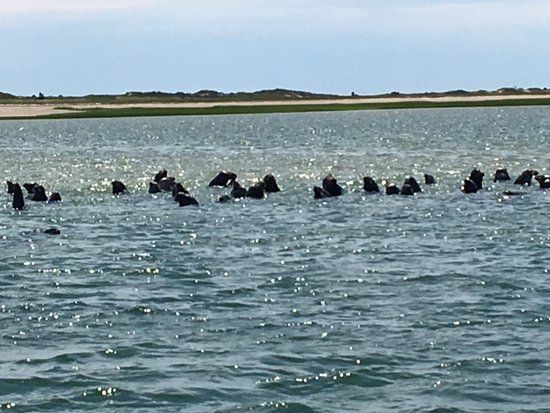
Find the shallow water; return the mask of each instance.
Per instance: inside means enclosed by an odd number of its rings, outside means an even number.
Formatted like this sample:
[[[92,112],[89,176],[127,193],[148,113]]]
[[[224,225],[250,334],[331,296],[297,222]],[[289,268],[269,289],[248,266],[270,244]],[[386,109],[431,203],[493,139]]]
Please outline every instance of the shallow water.
[[[550,108],[420,110],[277,115],[0,122],[1,177],[22,182],[38,181],[65,198],[61,205],[30,204],[25,212],[13,212],[9,195],[2,195],[0,214],[0,405],[15,411],[45,411],[84,410],[220,412],[330,412],[334,411],[411,412],[506,412],[549,411],[550,401],[550,286],[550,193],[529,187],[523,196],[507,198],[501,195],[511,184],[492,184],[490,176],[498,166],[507,166],[513,177],[529,167],[550,174]],[[221,168],[237,172],[241,183],[249,184],[271,171],[284,191],[266,198],[221,205],[213,201],[229,190],[207,188],[207,183]],[[421,178],[424,171],[434,174],[439,183],[415,197],[367,196],[361,189],[363,175],[400,183],[408,173]],[[147,195],[147,182],[163,166],[186,185],[202,206],[181,209],[166,195]],[[311,187],[331,171],[347,192],[339,200],[313,201]],[[475,165],[486,172],[486,191],[464,196],[459,183]],[[110,194],[111,179],[122,179],[132,193],[116,198]],[[40,232],[55,225],[63,234],[54,238]]]

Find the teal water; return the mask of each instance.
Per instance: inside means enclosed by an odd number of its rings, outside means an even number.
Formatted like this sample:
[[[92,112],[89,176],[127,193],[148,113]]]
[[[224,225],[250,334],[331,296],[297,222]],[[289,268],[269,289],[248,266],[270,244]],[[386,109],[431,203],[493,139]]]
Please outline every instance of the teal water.
[[[106,120],[16,121],[0,122],[1,177],[22,183],[37,181],[64,197],[62,205],[29,204],[27,211],[13,212],[9,195],[2,195],[0,214],[0,410],[57,412],[61,411],[312,412],[550,412],[550,216],[550,194],[533,185],[516,198],[501,196],[512,184],[493,184],[490,176],[497,167],[507,166],[513,178],[528,167],[550,174],[550,107],[533,108],[424,110],[241,116],[146,118]],[[245,185],[271,171],[284,191],[267,198],[220,205],[214,201],[229,190],[207,188],[208,181],[221,169],[233,170]],[[420,179],[425,171],[434,175],[439,183],[415,197],[366,196],[361,189],[364,174],[400,183],[409,173]],[[181,209],[166,195],[149,195],[146,190],[149,179],[163,167],[187,186],[202,206]],[[347,191],[343,197],[322,202],[313,200],[311,189],[330,171]],[[461,180],[476,166],[486,172],[486,191],[464,196],[459,189]],[[111,179],[123,180],[132,193],[118,198],[110,195]],[[40,231],[55,225],[63,234],[53,238]]]

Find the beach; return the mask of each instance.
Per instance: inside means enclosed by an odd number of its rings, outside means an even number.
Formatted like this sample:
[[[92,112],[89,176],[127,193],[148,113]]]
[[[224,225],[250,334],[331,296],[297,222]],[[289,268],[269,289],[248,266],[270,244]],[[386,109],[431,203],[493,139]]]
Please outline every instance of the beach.
[[[550,94],[532,94],[503,95],[496,94],[492,95],[454,96],[426,97],[371,97],[318,99],[242,101],[209,101],[187,102],[171,102],[167,103],[151,102],[122,103],[118,104],[45,102],[41,103],[18,103],[0,104],[0,119],[58,117],[90,117],[86,113],[92,114],[100,110],[108,116],[109,111],[125,111],[131,115],[133,109],[140,109],[139,116],[156,115],[158,110],[175,110],[175,114],[188,114],[187,111],[202,110],[206,114],[210,114],[209,109],[218,108],[215,114],[226,112],[222,109],[227,109],[227,113],[232,113],[229,109],[235,109],[239,113],[247,113],[246,108],[251,108],[250,113],[264,112],[261,108],[266,108],[265,112],[277,112],[276,108],[286,108],[285,112],[293,112],[293,106],[296,112],[303,111],[298,109],[307,106],[307,111],[324,110],[333,106],[335,110],[352,110],[388,108],[431,107],[435,105],[439,107],[476,106],[517,106],[542,104],[550,98]]]

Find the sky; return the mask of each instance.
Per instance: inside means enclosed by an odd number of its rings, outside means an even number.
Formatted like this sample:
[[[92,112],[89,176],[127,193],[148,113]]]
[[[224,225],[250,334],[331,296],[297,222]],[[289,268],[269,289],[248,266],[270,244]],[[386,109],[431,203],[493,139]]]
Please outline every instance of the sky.
[[[0,91],[17,94],[76,95],[156,90],[193,92],[204,88],[228,92],[281,88],[340,94],[372,94],[396,91],[405,92],[493,89],[501,87],[550,87],[550,0],[0,0]]]

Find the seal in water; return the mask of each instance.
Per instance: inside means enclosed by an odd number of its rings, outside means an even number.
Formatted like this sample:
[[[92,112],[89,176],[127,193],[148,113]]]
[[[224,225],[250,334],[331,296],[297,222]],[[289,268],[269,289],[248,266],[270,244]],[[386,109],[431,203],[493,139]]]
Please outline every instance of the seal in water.
[[[123,182],[116,180],[112,182],[112,191],[113,195],[122,194],[128,191],[127,190],[127,189]]]
[[[247,197],[255,199],[263,199],[265,196],[265,185],[263,181],[260,181],[255,184],[249,188],[246,194]]]
[[[7,193],[11,195],[12,193],[13,195],[13,188],[14,184],[10,181],[6,181],[7,187]]]
[[[60,202],[62,201],[62,197],[61,196],[58,192],[55,192],[51,194],[49,199],[47,203]]]
[[[25,208],[25,204],[23,195],[21,187],[17,182],[13,186],[13,200],[12,204],[13,208],[17,210],[21,210]]]
[[[162,191],[170,192],[172,191],[176,181],[175,177],[164,177],[158,182],[159,186]]]
[[[401,195],[410,196],[414,195],[415,194],[414,189],[410,184],[405,183],[402,187],[401,190]]]
[[[436,184],[436,180],[435,180],[434,176],[425,173],[424,176],[424,180],[426,185],[431,185]]]
[[[417,181],[414,177],[407,177],[404,182],[404,185],[409,185],[414,193],[422,192],[420,186]]]
[[[172,190],[172,196],[175,197],[178,193],[182,192],[186,194],[189,194],[189,192],[183,185],[182,183],[176,182]]]
[[[274,193],[279,192],[281,191],[276,181],[275,177],[271,174],[267,174],[263,179],[265,192],[268,193]]]
[[[243,187],[235,180],[233,180],[233,187],[231,193],[230,192],[231,197],[236,198],[241,198],[246,197],[247,193],[247,190]]]
[[[162,191],[157,181],[151,181],[149,184],[149,186],[148,193],[153,194],[159,193]]]
[[[180,207],[191,206],[193,205],[198,206],[199,204],[197,200],[191,196],[188,195],[183,193],[178,193],[177,196],[177,200],[179,204]]]
[[[320,187],[316,186],[314,186],[313,189],[314,195],[314,199],[320,199],[332,197],[327,191]]]
[[[236,180],[237,176],[236,174],[232,172],[220,171],[217,176],[212,179],[209,184],[210,187],[214,186],[218,186],[223,187],[227,186],[231,183],[229,182]]]
[[[41,185],[35,185],[33,193],[31,199],[33,201],[40,202],[44,202],[48,201],[48,198],[46,194],[45,188]]]
[[[400,191],[399,192],[399,188],[393,183],[389,183],[391,184],[386,185],[386,195],[398,195]]]
[[[550,189],[550,176],[549,176],[538,174],[535,178],[535,180],[539,183],[540,189]]]
[[[514,184],[521,185],[525,185],[529,186],[531,185],[531,181],[533,177],[538,175],[538,171],[534,170],[526,170],[521,173],[521,174],[514,182]]]
[[[497,169],[495,173],[493,182],[509,181],[511,178],[506,168],[501,168],[503,169]]]
[[[342,194],[342,188],[337,182],[336,178],[331,174],[329,174],[323,179],[322,184],[323,189],[333,197],[341,196]]]
[[[470,179],[465,179],[462,186],[461,187],[462,192],[467,193],[465,194],[476,193],[479,191],[477,184],[472,180]]]
[[[477,190],[481,190],[482,186],[483,178],[485,174],[476,168],[470,173],[469,181],[470,179],[476,185],[477,189]],[[466,192],[469,193],[471,192]]]
[[[378,193],[380,192],[379,188],[377,184],[373,178],[369,176],[367,176],[363,178],[363,190],[369,193]]]
[[[166,178],[168,174],[168,172],[164,169],[163,169],[156,174],[153,179],[153,182],[159,183],[161,179]]]
[[[23,186],[27,191],[28,194],[32,194],[34,192],[34,188],[39,185],[35,182],[33,183],[24,183]]]

